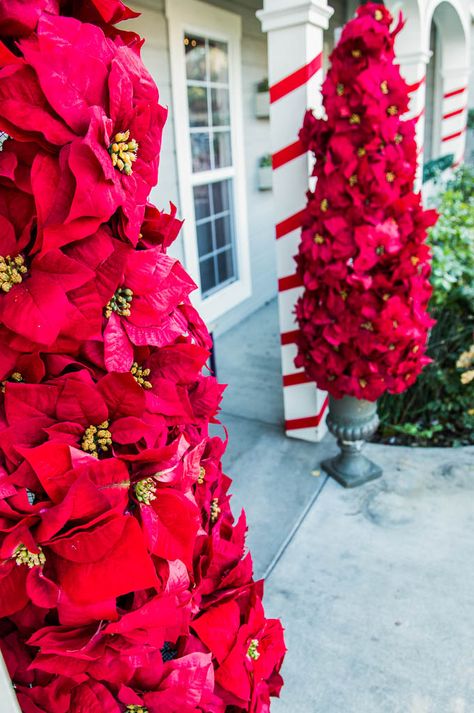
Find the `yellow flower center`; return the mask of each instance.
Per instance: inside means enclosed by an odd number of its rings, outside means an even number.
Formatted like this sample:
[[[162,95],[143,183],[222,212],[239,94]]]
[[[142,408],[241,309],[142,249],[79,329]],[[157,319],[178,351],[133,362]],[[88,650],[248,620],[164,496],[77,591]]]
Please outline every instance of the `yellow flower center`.
[[[328,209],[328,200],[325,198],[321,200],[320,207],[321,211],[326,212]]]
[[[317,233],[314,238],[314,241],[315,243],[320,245],[324,243],[325,242],[324,238],[321,234]]]
[[[386,301],[390,298],[390,294],[389,293],[385,293],[383,296],[383,300]]]
[[[392,182],[395,180],[395,174],[392,172],[390,171],[386,173],[386,178],[387,182],[391,183]]]
[[[415,345],[412,350],[412,352],[416,354],[419,350],[419,345]]]
[[[383,94],[387,95],[389,90],[388,87],[388,82],[385,80],[381,82],[380,88]]]
[[[340,293],[341,298],[345,301],[346,300],[348,296],[348,292],[345,290],[341,290]]]
[[[214,498],[211,502],[210,513],[210,518],[212,523],[216,522],[221,512],[221,509],[218,504],[218,498]]]
[[[374,331],[374,328],[372,322],[368,321],[367,321],[363,323],[360,326],[368,331]]]
[[[398,110],[397,106],[393,105],[391,105],[387,108],[387,112],[390,116],[394,116],[398,114]]]
[[[410,260],[413,266],[416,266],[420,261],[419,257],[413,256],[410,259]]]
[[[14,257],[8,255],[4,257],[0,255],[0,289],[7,294],[15,285],[19,284],[23,281],[23,277],[27,272],[24,258],[21,254]]]
[[[47,559],[39,546],[39,553],[35,553],[28,550],[25,545],[20,544],[15,550],[13,554],[15,561],[18,566],[24,565],[31,569],[35,567],[40,567],[44,565]]]
[[[138,482],[134,485],[135,494],[138,501],[148,505],[153,501],[156,500],[156,493],[157,487],[154,478],[149,477]]]
[[[260,652],[258,651],[259,641],[258,639],[252,639],[249,645],[247,653],[247,657],[254,661],[257,661],[260,657]]]
[[[13,372],[7,379],[2,381],[0,386],[2,387],[0,389],[2,393],[5,393],[5,387],[7,383],[20,383],[24,381],[24,380],[21,373],[19,372]]]
[[[359,383],[362,389],[366,388],[367,384],[367,382],[366,380],[361,378],[360,380],[359,378]]]
[[[352,187],[357,184],[358,180],[357,176],[354,174],[349,177],[349,185]]]
[[[377,255],[381,256],[382,255],[383,255],[385,251],[383,246],[378,246],[375,251]]]
[[[361,121],[361,119],[359,115],[355,113],[353,113],[350,118],[348,122],[352,125],[360,125]]]
[[[357,153],[358,157],[362,157],[366,155],[366,151],[365,148],[361,147],[359,149],[358,147]]]
[[[381,21],[383,18],[383,14],[381,10],[377,9],[376,8],[374,15],[374,16],[377,21]]]
[[[141,387],[145,389],[151,389],[152,385],[147,378],[150,374],[150,368],[144,368],[137,363],[138,362],[133,362],[131,369],[131,372],[134,378]]]
[[[93,425],[88,426],[84,433],[81,444],[82,450],[96,458],[108,452],[110,447],[112,446],[112,437],[109,428],[110,425],[108,419],[97,426]]]
[[[127,705],[126,709],[127,713],[148,713],[148,708],[145,707],[141,705]]]
[[[358,49],[354,49],[356,50],[352,50],[352,56],[355,58],[360,58],[361,56],[361,51]]]
[[[138,144],[134,139],[130,139],[130,131],[128,130],[124,132],[120,132],[115,135],[113,143],[109,147],[109,152],[111,156],[113,166],[127,175],[131,175],[133,173],[132,164],[137,160]]]
[[[396,133],[398,134],[395,134],[394,141],[397,145],[401,143],[403,139],[403,137],[400,133]]]
[[[105,315],[108,319],[112,314],[114,312],[121,316],[130,316],[131,312],[131,303],[133,299],[133,291],[128,288],[118,288],[111,299],[107,304],[105,308]]]
[[[342,96],[344,93],[344,86],[342,83],[338,83],[336,88],[336,92],[338,96]]]
[[[202,465],[200,468],[199,475],[197,481],[197,482],[199,485],[203,484],[205,480],[206,472],[205,468]]]

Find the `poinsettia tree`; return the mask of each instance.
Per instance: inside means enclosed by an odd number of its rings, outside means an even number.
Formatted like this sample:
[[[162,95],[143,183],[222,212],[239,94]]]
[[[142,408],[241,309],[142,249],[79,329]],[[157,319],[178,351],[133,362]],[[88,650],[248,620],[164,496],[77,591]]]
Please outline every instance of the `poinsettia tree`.
[[[180,264],[166,253],[181,227],[174,210],[161,212],[147,201],[156,180],[165,110],[159,103],[158,91],[140,58],[140,37],[116,29],[114,23],[133,15],[120,1],[9,0],[0,6],[0,130],[7,133],[0,158],[0,645],[24,713],[160,713],[268,711],[270,696],[278,694],[282,681],[278,673],[285,650],[280,621],[265,619],[261,603],[262,583],[253,581],[251,557],[245,550],[245,516],[235,523],[229,506],[229,479],[222,471],[223,440],[209,435],[209,423],[216,423],[223,388],[207,370],[211,337],[188,299],[195,285]]]
[[[425,242],[426,229],[436,221],[435,211],[423,211],[420,195],[413,190],[417,164],[415,121],[403,119],[408,107],[408,88],[395,62],[394,39],[402,24],[391,32],[392,17],[382,4],[366,4],[358,9],[356,17],[345,26],[338,44],[331,56],[331,65],[323,86],[323,101],[327,117],[320,120],[308,111],[299,137],[316,158],[313,175],[317,177],[316,190],[309,193],[297,263],[305,289],[295,308],[299,327],[297,366],[304,367],[310,378],[337,398],[347,395],[375,401],[383,392],[398,393],[409,387],[429,360],[425,354],[428,330],[434,324],[426,310],[430,295],[430,251]]]

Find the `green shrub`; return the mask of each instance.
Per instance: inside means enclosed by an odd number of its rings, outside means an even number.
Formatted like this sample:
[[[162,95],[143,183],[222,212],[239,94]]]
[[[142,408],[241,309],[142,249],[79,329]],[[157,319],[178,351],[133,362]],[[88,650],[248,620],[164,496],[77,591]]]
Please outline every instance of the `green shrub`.
[[[379,411],[382,424],[379,437],[385,441],[396,443],[410,443],[418,445],[459,445],[474,443],[474,382],[461,383],[461,370],[456,364],[461,354],[468,351],[473,341],[474,323],[474,171],[461,166],[440,196],[437,207],[440,217],[437,224],[430,232],[429,240],[433,251],[433,270],[432,275],[433,295],[430,305],[430,312],[437,322],[430,334],[428,354],[433,360],[410,389],[398,396],[386,395],[380,400]]]

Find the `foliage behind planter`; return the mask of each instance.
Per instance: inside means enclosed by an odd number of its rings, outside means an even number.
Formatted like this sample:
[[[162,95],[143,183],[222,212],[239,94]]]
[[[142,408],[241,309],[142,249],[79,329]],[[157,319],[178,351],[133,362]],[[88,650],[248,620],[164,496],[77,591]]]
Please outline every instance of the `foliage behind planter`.
[[[382,422],[379,438],[392,443],[412,443],[418,445],[460,445],[474,442],[474,384],[461,384],[460,371],[456,366],[457,358],[473,344],[474,318],[474,171],[462,166],[440,196],[438,204],[440,215],[438,223],[431,231],[429,241],[433,250],[433,273],[431,279],[434,290],[430,310],[437,323],[430,335],[428,354],[434,362],[426,368],[412,387],[404,393],[396,396],[385,395],[380,402],[380,414]]]

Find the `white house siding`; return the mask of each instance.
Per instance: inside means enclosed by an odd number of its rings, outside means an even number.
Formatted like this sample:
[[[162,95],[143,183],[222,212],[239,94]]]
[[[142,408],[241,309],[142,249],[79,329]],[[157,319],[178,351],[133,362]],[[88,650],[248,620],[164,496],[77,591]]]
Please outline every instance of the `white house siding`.
[[[270,152],[269,121],[255,118],[255,104],[256,84],[267,76],[267,50],[266,37],[262,32],[255,13],[259,6],[258,2],[247,0],[237,3],[230,0],[218,0],[208,3],[242,15],[242,71],[244,126],[244,145],[242,149],[245,155],[249,235],[252,281],[252,296],[221,317],[213,327],[217,333],[222,333],[276,295],[276,274],[274,240],[273,199],[271,191],[259,191],[257,183],[258,158]],[[171,96],[168,32],[163,0],[144,0],[132,6],[143,15],[127,24],[147,39],[143,49],[143,60],[159,86],[162,102],[169,106],[169,116],[163,140],[160,169],[159,184],[152,194],[152,201],[161,208],[165,208],[171,199],[178,207],[178,214],[180,205]],[[183,261],[183,246],[179,240],[173,252]]]

